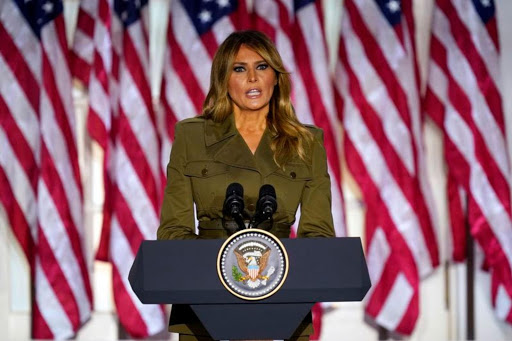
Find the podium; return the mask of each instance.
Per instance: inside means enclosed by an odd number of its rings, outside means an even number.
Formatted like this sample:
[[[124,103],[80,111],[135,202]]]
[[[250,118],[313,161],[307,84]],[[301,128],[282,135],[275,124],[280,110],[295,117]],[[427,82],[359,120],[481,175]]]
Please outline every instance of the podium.
[[[222,284],[217,272],[217,256],[224,242],[220,239],[204,240],[187,240],[145,241],[141,244],[129,274],[129,281],[133,290],[143,304],[188,304],[196,314],[212,337],[217,340],[228,339],[288,339],[316,302],[359,301],[363,299],[371,285],[360,239],[353,237],[337,238],[281,239],[289,258],[288,276],[280,289],[270,297],[257,301],[248,301],[231,294]]]

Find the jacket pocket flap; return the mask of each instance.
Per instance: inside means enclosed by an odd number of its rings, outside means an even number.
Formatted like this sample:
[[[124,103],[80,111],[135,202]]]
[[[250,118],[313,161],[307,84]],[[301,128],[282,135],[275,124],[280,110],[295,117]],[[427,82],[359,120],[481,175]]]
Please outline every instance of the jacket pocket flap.
[[[303,164],[287,164],[285,170],[280,169],[276,170],[273,174],[281,176],[286,178],[290,180],[298,180],[303,181],[312,179],[311,169]]]
[[[185,172],[184,170],[185,175],[189,176],[194,177],[206,178],[225,173],[228,171],[228,166],[224,164],[216,162],[210,161],[190,161],[185,167]]]

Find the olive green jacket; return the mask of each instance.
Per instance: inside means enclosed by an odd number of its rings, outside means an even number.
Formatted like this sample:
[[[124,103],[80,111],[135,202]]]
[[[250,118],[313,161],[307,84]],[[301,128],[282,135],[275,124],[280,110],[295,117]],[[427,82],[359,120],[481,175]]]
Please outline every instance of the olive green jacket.
[[[270,232],[281,238],[289,236],[291,226],[294,222],[297,209],[301,205],[301,215],[297,233],[298,237],[334,237],[334,232],[331,209],[330,179],[327,170],[326,152],[323,146],[323,131],[313,126],[307,126],[314,135],[314,141],[310,151],[311,159],[307,164],[296,156],[282,169],[275,163],[270,145],[271,141],[271,134],[267,128],[254,155],[236,128],[233,114],[221,124],[199,117],[183,120],[176,125],[175,137],[167,170],[167,181],[161,213],[161,222],[157,233],[158,239],[226,238],[228,234],[225,228],[222,211],[228,185],[236,181],[243,186],[246,212],[252,216],[255,210],[260,187],[265,184],[271,184],[276,189],[277,207]],[[194,203],[196,207],[199,235],[195,234]]]

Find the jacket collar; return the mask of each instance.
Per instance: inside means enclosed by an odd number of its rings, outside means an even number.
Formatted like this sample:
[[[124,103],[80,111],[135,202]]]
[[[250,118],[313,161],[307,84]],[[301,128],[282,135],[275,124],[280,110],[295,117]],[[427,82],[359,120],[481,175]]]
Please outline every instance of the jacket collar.
[[[236,127],[234,119],[234,115],[230,115],[224,122],[216,123],[211,120],[205,120],[205,140],[207,148],[219,144],[219,148],[215,154],[214,159],[225,164],[241,168],[252,169],[259,172],[265,177],[275,171],[278,167],[273,158],[273,153],[270,146],[271,142],[271,134],[267,127],[264,133],[255,154],[253,155],[243,138],[239,133]]]

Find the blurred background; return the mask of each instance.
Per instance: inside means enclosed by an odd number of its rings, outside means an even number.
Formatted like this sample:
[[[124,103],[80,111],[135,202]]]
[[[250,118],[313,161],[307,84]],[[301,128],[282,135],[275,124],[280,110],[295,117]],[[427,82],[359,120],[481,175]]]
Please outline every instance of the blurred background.
[[[467,263],[452,261],[452,252],[448,201],[446,193],[447,169],[443,153],[443,132],[430,118],[425,121],[423,139],[426,155],[426,174],[430,183],[436,208],[437,232],[440,265],[420,281],[418,319],[410,336],[390,333],[389,337],[416,340],[461,340],[467,338]],[[76,132],[81,179],[83,185],[84,229],[83,234],[86,264],[90,272],[94,308],[89,321],[79,329],[75,337],[79,340],[110,340],[132,338],[120,325],[114,301],[111,263],[95,260],[101,237],[105,194],[103,183],[103,148],[89,136],[86,127],[86,119],[89,108],[89,93],[83,82],[75,80],[72,92],[76,124]],[[0,205],[0,328],[3,332],[2,338],[13,340],[26,340],[31,338],[31,285],[30,268],[23,251],[12,232],[5,207]],[[492,284],[489,272],[483,271],[484,252],[475,244],[474,277],[474,338],[482,340],[512,340],[512,326],[497,317],[492,304]],[[385,335],[365,320],[364,303],[327,303],[323,308],[320,340],[375,340]],[[170,4],[175,0],[150,0],[148,4],[149,78],[152,102],[158,107],[164,70]],[[501,77],[504,129],[510,138],[512,131],[512,33],[512,2],[505,0],[494,0],[501,56],[496,71]],[[413,13],[416,26],[416,49],[422,93],[426,93],[434,0],[413,0]],[[345,207],[346,235],[361,237],[365,246],[365,205],[360,189],[344,161],[342,161],[342,185]],[[342,17],[345,10],[344,1],[324,0],[322,4],[322,16],[328,55],[325,64],[334,76],[336,69]],[[67,42],[72,47],[76,31],[80,0],[63,0],[63,10]],[[151,336],[152,339],[168,339],[177,340],[177,336],[164,332]],[[512,156],[512,143],[509,137],[504,155]],[[7,0],[1,0],[2,21],[4,21]],[[458,2],[485,4],[492,1],[462,0]],[[343,133],[336,126],[333,131],[335,141]],[[379,6],[393,6],[393,1],[379,1]],[[260,0],[248,1],[249,10]],[[371,0],[359,0],[351,3],[360,4]],[[180,119],[187,114],[178,113],[176,118]],[[346,49],[350,55],[351,46],[347,45]],[[504,304],[510,309],[510,300]]]

